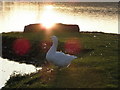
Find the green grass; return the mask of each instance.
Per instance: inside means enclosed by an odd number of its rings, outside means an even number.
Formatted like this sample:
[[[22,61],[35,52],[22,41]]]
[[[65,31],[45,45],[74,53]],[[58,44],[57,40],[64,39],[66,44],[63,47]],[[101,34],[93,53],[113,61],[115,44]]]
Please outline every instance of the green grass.
[[[82,52],[82,51],[78,54],[75,55],[79,57],[78,58],[72,61],[71,65],[67,68],[62,68],[64,69],[59,70],[54,66],[50,66],[55,69],[51,72],[47,72],[46,67],[43,67],[43,70],[36,73],[34,73],[30,75],[21,76],[19,75],[15,77],[11,77],[11,79],[6,83],[5,88],[118,88],[118,78],[119,74],[118,69],[118,53],[120,50],[118,47],[118,43],[119,39],[118,40],[119,35],[112,34],[96,33],[54,33],[48,36],[47,37],[45,33],[7,33],[3,34],[3,36],[14,37],[21,37],[28,38],[32,43],[37,42],[44,39],[45,37],[48,41],[49,36],[54,35],[56,35],[58,38],[60,43],[64,43],[67,39],[72,38],[78,38],[78,39],[80,43],[81,41],[82,49],[88,49],[92,51],[85,53]],[[59,47],[63,47],[60,45],[64,45],[63,44],[59,44],[59,45]],[[63,49],[62,48],[58,48],[61,49]]]

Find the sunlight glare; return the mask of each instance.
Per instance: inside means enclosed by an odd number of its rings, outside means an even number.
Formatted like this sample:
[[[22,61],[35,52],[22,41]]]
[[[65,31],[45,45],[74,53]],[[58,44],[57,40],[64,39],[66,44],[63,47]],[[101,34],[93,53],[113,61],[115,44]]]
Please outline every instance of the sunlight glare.
[[[56,18],[55,20],[56,16],[55,17],[56,14],[54,10],[53,11],[53,6],[51,5],[47,5],[49,6],[44,6],[43,14],[42,15],[41,20],[40,20],[43,26],[47,29],[48,29],[52,28],[55,24]]]
[[[54,8],[52,5],[50,5],[43,7],[47,10],[50,10]]]

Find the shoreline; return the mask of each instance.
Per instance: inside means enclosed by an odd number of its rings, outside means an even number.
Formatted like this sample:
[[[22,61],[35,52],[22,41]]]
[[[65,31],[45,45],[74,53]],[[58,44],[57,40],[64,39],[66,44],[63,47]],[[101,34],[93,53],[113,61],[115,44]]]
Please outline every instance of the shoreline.
[[[99,31],[101,32],[97,31],[79,31],[79,33],[98,33],[107,34],[116,35],[120,35],[120,33],[111,33],[105,32]],[[6,34],[9,33],[7,34],[12,33],[23,33],[23,31],[12,31],[10,32],[0,32],[0,34]]]
[[[36,66],[42,65],[46,59],[45,60],[46,51],[44,52],[40,46],[40,44],[43,40],[40,38],[37,40],[33,40],[33,39],[36,34],[38,34],[37,37],[39,37],[39,34],[42,35],[42,32],[41,34],[39,33],[40,34],[36,33],[35,34],[34,32],[32,37],[32,33],[28,33],[16,32],[11,32],[9,33],[3,33],[2,38],[2,58],[6,58],[11,60],[20,62],[21,63],[32,64]],[[27,54],[23,55],[19,55],[15,54],[15,52],[13,50],[13,45],[11,44],[15,43],[13,42],[19,38],[20,38],[23,37],[28,38],[28,41],[29,39],[31,43],[32,41],[31,48],[31,49]],[[119,36],[119,34],[112,34],[100,32],[79,32],[81,33],[76,33],[76,35],[80,34],[81,35],[94,35],[98,36],[97,35],[99,36],[99,34],[102,35],[106,35]],[[83,54],[91,52],[91,51],[95,49],[89,49],[85,48],[82,50]],[[60,44],[58,48],[59,49],[61,48],[60,45],[63,46],[64,44],[64,42],[60,42]],[[63,47],[62,46],[62,51],[65,52]],[[73,33],[69,34],[72,35],[72,34]],[[42,59],[41,60],[41,61],[38,60]],[[28,36],[31,35],[30,37]],[[71,35],[70,37],[72,37]],[[32,40],[30,40],[31,38]]]

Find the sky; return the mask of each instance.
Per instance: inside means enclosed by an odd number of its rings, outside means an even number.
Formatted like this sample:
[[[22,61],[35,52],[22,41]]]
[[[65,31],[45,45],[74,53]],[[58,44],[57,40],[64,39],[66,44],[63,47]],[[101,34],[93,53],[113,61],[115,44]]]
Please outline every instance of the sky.
[[[34,1],[47,2],[45,1],[49,2],[47,1],[58,2],[119,2],[120,0],[0,0],[1,1]]]

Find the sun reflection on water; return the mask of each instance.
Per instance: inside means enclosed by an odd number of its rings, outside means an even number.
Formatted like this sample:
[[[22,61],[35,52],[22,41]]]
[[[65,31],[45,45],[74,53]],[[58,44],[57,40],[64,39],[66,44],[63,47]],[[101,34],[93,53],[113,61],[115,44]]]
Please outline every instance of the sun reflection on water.
[[[54,25],[56,21],[56,16],[54,15],[56,15],[54,10],[52,9],[55,8],[51,5],[47,5],[49,6],[44,6],[42,16],[41,14],[41,19],[40,20],[43,25],[46,29],[49,29],[54,26]]]
[[[10,9],[11,10],[6,10],[5,12],[0,11],[0,32],[17,31],[22,31],[24,30],[24,26],[29,24],[38,23],[42,23],[45,28],[49,30],[50,30],[51,27],[55,25],[55,23],[72,24],[78,24],[80,28],[80,31],[99,31],[111,33],[117,33],[118,31],[118,20],[117,15],[114,15],[110,16],[104,13],[99,12],[97,13],[94,12],[90,13],[86,11],[87,12],[78,11],[81,10],[89,10],[87,9],[93,10],[93,11],[97,9],[97,7],[93,8],[77,6],[77,8],[71,7],[73,6],[67,7],[67,3],[65,6],[64,4],[60,6],[61,5],[51,4],[47,4],[27,3],[21,4],[21,2],[14,4],[13,5]],[[103,8],[99,7],[98,9],[99,9],[102,11]]]

